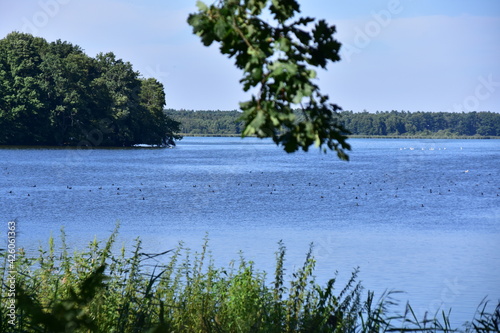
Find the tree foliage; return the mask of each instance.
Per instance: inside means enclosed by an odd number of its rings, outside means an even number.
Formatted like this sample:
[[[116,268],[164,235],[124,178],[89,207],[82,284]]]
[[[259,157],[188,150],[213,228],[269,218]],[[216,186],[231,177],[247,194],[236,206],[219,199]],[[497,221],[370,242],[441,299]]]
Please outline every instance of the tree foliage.
[[[360,113],[346,112],[343,113],[343,120],[346,127],[355,134],[362,135],[369,135],[410,136],[414,135],[421,136],[438,136],[443,137],[466,136],[500,136],[500,114],[491,112],[472,112],[464,113],[442,112],[409,112],[399,111],[391,111],[372,113],[364,112]]]
[[[341,111],[341,121],[344,127],[348,129],[352,135],[369,136],[391,136],[448,137],[474,136],[481,137],[500,137],[500,114],[491,112],[452,113],[448,112],[410,112],[394,110],[374,113],[364,112],[357,113],[350,111]],[[205,111],[167,110],[167,115],[181,123],[181,132],[190,135],[240,135],[243,127],[239,119],[242,112],[232,111]],[[300,117],[300,110],[296,110],[297,117]]]
[[[327,62],[340,60],[339,54],[340,44],[333,37],[335,27],[322,20],[304,17],[293,20],[296,14],[300,12],[299,4],[294,0],[220,0],[215,4],[208,6],[199,1],[198,6],[199,12],[189,15],[188,22],[206,47],[218,41],[221,53],[234,58],[236,67],[244,72],[241,82],[245,91],[256,91],[249,101],[239,103],[243,113],[240,119],[245,123],[241,136],[255,135],[260,138],[271,137],[276,144],[283,145],[286,152],[293,152],[299,149],[306,151],[312,145],[328,148],[337,152],[338,156],[343,159],[349,159],[344,151],[351,148],[346,141],[348,132],[339,122],[337,112],[341,107],[329,102],[329,96],[321,94],[318,86],[313,81],[317,75],[313,67],[326,68]],[[274,25],[270,24],[264,18],[269,13]],[[299,118],[293,110],[298,107],[303,117]]]
[[[237,111],[212,111],[208,110],[202,111],[176,110],[168,109],[166,111],[169,117],[181,123],[180,128],[181,133],[188,135],[241,135],[243,127],[243,123],[238,120],[241,116],[241,112]]]
[[[59,41],[49,43],[44,39],[23,33],[13,32],[0,41],[0,144],[46,145],[115,146],[129,146],[137,144],[174,145],[174,139],[178,139],[178,123],[168,118],[163,111],[165,104],[165,96],[162,84],[153,78],[148,79],[140,78],[139,73],[133,70],[132,65],[119,59],[112,53],[99,54],[94,58],[87,56],[79,46],[66,42]]]

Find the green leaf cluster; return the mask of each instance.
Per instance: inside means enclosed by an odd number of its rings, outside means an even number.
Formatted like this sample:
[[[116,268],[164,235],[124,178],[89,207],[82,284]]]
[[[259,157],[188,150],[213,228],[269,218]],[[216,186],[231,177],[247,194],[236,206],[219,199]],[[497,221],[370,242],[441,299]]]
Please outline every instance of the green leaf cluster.
[[[179,124],[171,120],[164,114],[165,96],[163,84],[152,78],[144,79],[132,67],[130,63],[117,58],[112,52],[99,54],[94,58],[87,56],[79,46],[59,40],[49,43],[44,39],[24,33],[14,32],[0,40],[0,144],[14,145],[67,145],[90,146],[130,146],[136,144],[171,145],[179,138],[176,134]]]
[[[346,141],[348,132],[340,123],[338,112],[342,108],[329,102],[329,96],[321,94],[319,87],[313,81],[316,76],[315,67],[326,68],[327,63],[340,60],[339,54],[340,44],[334,39],[335,27],[322,20],[317,21],[308,17],[295,19],[295,15],[301,11],[296,0],[221,0],[215,4],[208,6],[199,1],[198,6],[199,12],[189,15],[188,22],[193,28],[193,32],[200,37],[203,44],[208,46],[215,42],[220,43],[220,52],[235,60],[235,66],[243,71],[242,83],[244,91],[255,91],[250,100],[239,104],[243,112],[241,120],[246,124],[241,136],[255,135],[260,138],[271,137],[277,145],[282,145],[287,152],[293,152],[299,149],[306,151],[312,145],[328,148],[335,151],[341,159],[348,159],[346,152],[350,147]],[[294,112],[294,108],[300,108],[303,117],[298,119]],[[269,13],[273,19],[272,24],[263,18]]]

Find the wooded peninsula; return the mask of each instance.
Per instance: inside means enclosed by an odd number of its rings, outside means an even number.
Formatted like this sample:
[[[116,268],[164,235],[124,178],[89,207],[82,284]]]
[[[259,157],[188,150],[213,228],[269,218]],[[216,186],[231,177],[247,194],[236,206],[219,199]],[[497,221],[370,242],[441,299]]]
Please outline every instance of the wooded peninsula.
[[[163,111],[165,104],[165,96],[163,84],[153,78],[141,78],[139,72],[135,71],[130,63],[117,58],[112,52],[98,54],[95,58],[87,56],[79,46],[59,40],[49,43],[45,39],[24,33],[14,32],[0,40],[0,145],[101,146],[132,146],[136,144],[147,144],[161,146],[175,145],[179,123],[169,119]]]
[[[392,110],[394,111],[375,112],[377,113],[344,111],[339,112],[339,121],[345,128],[351,132],[351,136],[371,137],[434,138],[500,138],[500,114],[492,112],[469,112],[465,113],[445,112],[409,112]],[[235,110],[231,111],[196,111],[167,109],[166,113],[169,118],[181,123],[180,130],[183,135],[204,136],[240,136],[244,127],[243,123],[237,120],[241,117],[241,112]],[[300,110],[296,110],[297,117],[301,117]]]

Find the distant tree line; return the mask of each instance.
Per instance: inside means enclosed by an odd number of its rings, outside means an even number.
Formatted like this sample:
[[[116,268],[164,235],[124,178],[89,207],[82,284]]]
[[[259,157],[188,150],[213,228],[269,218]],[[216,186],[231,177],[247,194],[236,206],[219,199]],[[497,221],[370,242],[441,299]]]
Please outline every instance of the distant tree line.
[[[244,128],[243,122],[238,120],[242,114],[240,111],[198,111],[180,110],[169,109],[165,110],[168,117],[177,121],[180,123],[180,132],[186,135],[240,135]]]
[[[470,112],[464,113],[442,112],[421,112],[389,111],[372,113],[366,112],[357,113],[350,111],[344,111],[339,113],[340,122],[354,135],[367,136],[408,136],[431,137],[460,137],[464,136],[495,137],[500,136],[500,114],[491,112]],[[240,135],[243,127],[239,119],[242,112],[234,111],[192,111],[182,110],[178,111],[170,109],[165,111],[169,117],[181,123],[180,131],[187,135]],[[299,111],[296,115],[300,116]]]
[[[419,112],[391,111],[372,113],[365,112],[359,113],[355,113],[351,111],[346,111],[341,113],[341,120],[352,133],[357,135],[406,136],[440,136],[444,137],[463,136],[500,136],[500,114],[491,112],[470,112],[464,113],[442,112]]]
[[[132,65],[119,59],[112,53],[100,53],[94,58],[87,56],[79,46],[59,40],[49,43],[44,39],[24,33],[14,32],[0,40],[0,145],[39,145],[130,146],[136,144],[173,145],[179,125],[176,121],[169,119],[163,111],[165,104],[164,86],[154,78],[141,78],[139,73],[133,70]]]

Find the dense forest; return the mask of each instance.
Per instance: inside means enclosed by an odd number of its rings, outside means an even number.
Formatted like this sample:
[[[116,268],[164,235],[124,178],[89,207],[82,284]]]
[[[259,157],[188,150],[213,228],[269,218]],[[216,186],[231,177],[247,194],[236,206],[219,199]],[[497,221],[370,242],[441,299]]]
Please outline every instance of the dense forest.
[[[240,135],[243,130],[243,122],[238,120],[242,114],[240,111],[232,110],[234,111],[210,111],[212,110],[195,111],[167,109],[165,111],[168,117],[177,121],[180,123],[180,132],[186,135]]]
[[[65,145],[88,146],[131,146],[135,144],[174,145],[179,124],[166,116],[163,111],[165,104],[164,86],[154,78],[141,78],[139,73],[134,71],[130,63],[117,58],[113,53],[100,53],[94,58],[87,56],[79,46],[59,40],[49,43],[44,39],[24,33],[14,32],[0,40],[0,145]]]
[[[391,111],[371,113],[367,112],[356,113],[351,111],[344,111],[339,113],[340,122],[350,131],[352,135],[366,136],[441,137],[445,138],[460,137],[500,137],[500,114],[491,112],[473,112],[463,113],[441,112],[419,112]],[[237,119],[242,115],[237,111],[193,111],[169,109],[165,111],[169,117],[181,123],[181,133],[188,135],[240,135],[243,127],[242,123]]]

